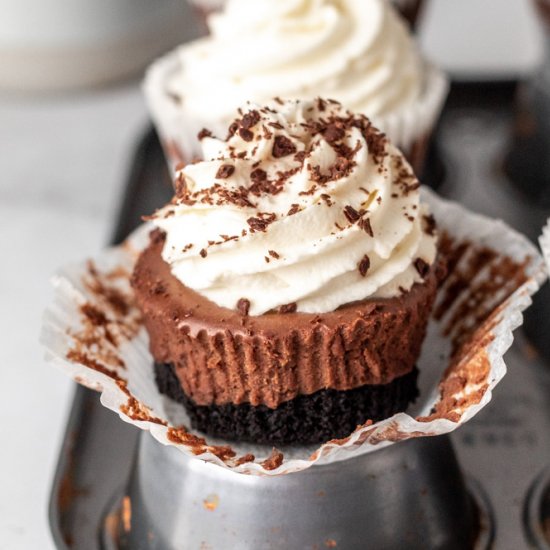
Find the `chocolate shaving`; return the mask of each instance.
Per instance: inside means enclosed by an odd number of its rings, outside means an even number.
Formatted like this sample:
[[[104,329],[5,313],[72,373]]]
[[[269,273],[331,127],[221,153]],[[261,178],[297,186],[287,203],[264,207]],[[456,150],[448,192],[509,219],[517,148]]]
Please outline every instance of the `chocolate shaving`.
[[[235,171],[235,167],[232,165],[228,164],[224,164],[222,165],[221,165],[216,174],[216,178],[219,179],[226,179],[230,177]]]
[[[351,224],[355,223],[360,219],[360,215],[358,211],[350,205],[347,205],[344,209],[344,214],[347,219]]]
[[[239,128],[238,132],[240,137],[245,141],[248,142],[252,141],[254,137],[254,133],[250,130],[246,128]]]
[[[287,216],[291,216],[295,214],[301,210],[301,208],[299,204],[292,204],[287,214]]]
[[[252,217],[246,220],[252,231],[258,231],[262,232],[266,230],[267,226],[271,223],[276,220],[276,215],[272,213],[270,214],[263,213],[259,213],[257,217]]]
[[[299,151],[294,155],[294,159],[298,162],[302,164],[307,157],[307,152],[305,151]]]
[[[332,207],[333,203],[334,204],[329,194],[324,193],[320,195],[320,198],[325,202],[328,207]]]
[[[241,124],[242,128],[249,129],[256,125],[260,120],[260,113],[256,110],[252,110],[245,114],[242,119]]]
[[[359,222],[359,227],[365,231],[370,237],[373,237],[374,235],[370,220],[370,218],[362,218]]]
[[[370,260],[369,258],[366,254],[359,263],[358,268],[359,272],[362,277],[365,277],[370,267]]]
[[[436,226],[436,222],[434,217],[430,214],[431,215],[425,215],[423,216],[424,226],[424,232],[430,236],[434,236],[435,234]]]
[[[197,135],[198,140],[201,141],[205,138],[208,137],[212,137],[212,132],[209,130],[205,128],[202,128]]]
[[[238,300],[236,307],[240,314],[244,316],[248,316],[250,307],[250,302],[247,298],[242,298]]]
[[[279,313],[284,313],[282,314],[291,313],[295,313],[297,310],[297,304],[294,302],[289,304],[281,305],[279,308]]]
[[[277,252],[273,250],[269,250],[268,253],[271,256],[276,259],[279,259],[280,257],[280,256]]]
[[[417,258],[414,263],[414,265],[417,271],[422,278],[425,278],[429,271],[430,266],[429,265],[426,261],[421,258]]]
[[[179,172],[174,182],[175,193],[177,197],[185,197],[187,193],[187,186],[185,178],[183,172]]]
[[[281,135],[277,135],[274,140],[274,144],[272,150],[272,156],[275,158],[282,158],[289,155],[296,153],[297,150],[295,145],[288,137]]]
[[[345,134],[345,128],[341,122],[336,122],[328,125],[323,131],[323,135],[326,141],[330,144],[332,144],[344,138]]]
[[[206,258],[207,256],[207,250],[203,248],[204,249],[201,249],[199,253],[202,258]]]
[[[239,126],[237,122],[234,122],[229,126],[228,131],[228,135],[226,139],[227,140],[237,133],[236,132],[239,128]]]

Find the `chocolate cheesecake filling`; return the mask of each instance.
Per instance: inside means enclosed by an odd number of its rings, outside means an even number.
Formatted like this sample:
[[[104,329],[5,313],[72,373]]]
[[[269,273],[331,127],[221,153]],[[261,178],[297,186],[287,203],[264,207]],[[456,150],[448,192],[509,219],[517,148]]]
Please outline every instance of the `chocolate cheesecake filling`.
[[[159,391],[185,406],[193,428],[217,437],[233,440],[275,445],[296,444],[312,444],[348,436],[359,426],[370,420],[374,422],[390,417],[395,413],[404,411],[418,395],[417,384],[417,369],[384,385],[366,385],[349,391],[321,390],[309,395],[301,395],[272,409],[263,405],[253,406],[246,404],[235,405],[231,404],[203,406],[196,404],[183,390],[172,364],[156,364],[155,377]]]
[[[350,417],[347,423],[356,425],[369,417],[379,418],[369,407],[370,394],[374,387],[388,388],[412,371],[420,351],[437,286],[438,270],[436,265],[427,268],[424,284],[415,284],[410,291],[391,299],[371,299],[347,305],[322,315],[294,312],[291,307],[286,313],[277,312],[248,317],[245,307],[235,311],[220,307],[186,286],[174,277],[161,255],[164,239],[163,234],[157,231],[152,234],[150,245],[141,255],[136,265],[132,282],[150,339],[150,347],[155,361],[160,364],[170,364],[191,410],[195,411],[196,423],[206,422],[210,414],[204,407],[217,406],[216,413],[221,418],[231,418],[229,411],[249,411],[260,406],[274,410],[300,397],[317,395],[330,396],[325,398],[315,397],[310,402],[316,406],[339,399],[338,393],[358,389],[364,403],[352,402],[360,408],[362,421]],[[397,408],[402,410],[408,401],[400,399]],[[394,411],[396,407],[387,405],[379,410]],[[274,416],[264,414],[265,418],[280,418],[281,411]],[[413,391],[407,384],[409,398]],[[395,399],[389,395],[389,402],[394,403]]]

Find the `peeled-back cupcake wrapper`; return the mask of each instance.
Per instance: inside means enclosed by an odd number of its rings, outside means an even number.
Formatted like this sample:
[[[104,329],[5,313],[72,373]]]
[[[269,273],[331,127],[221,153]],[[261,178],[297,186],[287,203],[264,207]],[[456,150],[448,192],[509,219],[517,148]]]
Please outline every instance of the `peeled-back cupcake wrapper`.
[[[129,278],[138,255],[147,243],[150,226],[142,226],[121,246],[109,249],[90,261],[64,269],[54,280],[55,292],[54,302],[45,315],[42,337],[48,359],[81,384],[101,392],[101,403],[118,414],[122,419],[150,432],[162,444],[174,446],[186,454],[245,474],[278,475],[299,471],[315,465],[331,463],[365,454],[413,437],[434,436],[451,432],[470,419],[489,403],[493,390],[507,370],[502,356],[513,341],[512,331],[522,323],[522,312],[531,302],[530,297],[547,277],[544,263],[533,244],[501,222],[478,216],[423,189],[423,199],[429,204],[438,223],[442,252],[449,261],[449,270],[438,296],[421,357],[418,361],[420,396],[407,413],[399,413],[385,420],[360,426],[348,437],[315,446],[290,446],[274,449],[268,446],[229,442],[205,436],[188,428],[189,421],[182,407],[160,394],[155,384],[152,358],[148,350],[148,339],[132,294]]]
[[[156,128],[168,158],[170,170],[179,162],[187,162],[201,155],[197,134],[205,127],[222,139],[227,133],[228,124],[217,124],[194,117],[182,108],[181,101],[167,92],[167,82],[179,71],[180,63],[178,50],[174,50],[156,61],[148,70],[143,85],[144,93]],[[431,65],[426,64],[424,93],[418,101],[407,109],[377,119],[377,128],[386,133],[401,150],[408,153],[417,140],[423,140],[430,135],[439,117],[449,90],[448,80],[442,72]]]

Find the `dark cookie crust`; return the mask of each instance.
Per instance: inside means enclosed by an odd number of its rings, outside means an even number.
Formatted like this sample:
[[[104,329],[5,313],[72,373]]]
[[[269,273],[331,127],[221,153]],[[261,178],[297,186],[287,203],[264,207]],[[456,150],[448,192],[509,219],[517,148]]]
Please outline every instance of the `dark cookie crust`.
[[[417,369],[384,385],[367,385],[348,391],[322,390],[310,395],[302,395],[282,404],[275,409],[247,404],[236,405],[232,404],[203,406],[196,405],[184,392],[172,366],[168,364],[155,364],[155,379],[160,392],[185,406],[193,428],[210,435],[232,440],[276,445],[295,444],[313,444],[347,436],[367,420],[378,421],[403,410],[418,397],[417,380]]]

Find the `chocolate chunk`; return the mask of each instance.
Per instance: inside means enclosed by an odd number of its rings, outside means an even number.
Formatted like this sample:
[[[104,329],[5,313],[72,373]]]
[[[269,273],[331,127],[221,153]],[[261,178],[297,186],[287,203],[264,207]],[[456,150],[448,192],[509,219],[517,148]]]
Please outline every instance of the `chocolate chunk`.
[[[297,150],[295,145],[289,138],[285,136],[280,135],[275,137],[272,152],[273,158],[282,158],[289,155],[296,153]]]
[[[221,179],[226,179],[230,177],[234,172],[236,168],[232,165],[228,164],[223,164],[218,170],[216,174],[216,178]]]
[[[248,316],[250,307],[250,302],[247,298],[242,298],[238,300],[236,307],[239,312],[240,313],[244,316]]]
[[[421,258],[417,258],[414,263],[414,265],[417,271],[422,278],[425,278],[429,271],[430,266],[429,265],[426,261]]]
[[[207,257],[207,253],[206,249],[202,248],[204,249],[201,249],[199,253],[202,258],[206,258]]]
[[[358,265],[358,269],[361,276],[365,277],[370,267],[370,260],[369,258],[366,254],[359,263]]]

